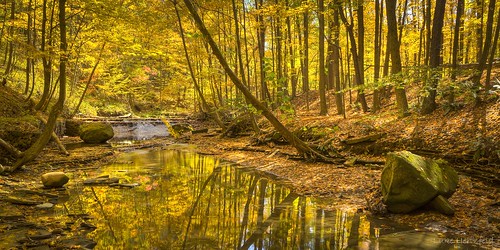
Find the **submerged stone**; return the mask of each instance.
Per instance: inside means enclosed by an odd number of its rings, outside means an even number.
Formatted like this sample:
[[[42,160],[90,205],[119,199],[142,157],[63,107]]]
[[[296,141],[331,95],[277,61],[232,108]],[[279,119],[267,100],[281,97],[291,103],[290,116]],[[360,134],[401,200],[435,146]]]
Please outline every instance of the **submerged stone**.
[[[458,176],[454,169],[449,166],[444,160],[433,160],[419,156],[407,151],[400,151],[402,152],[388,153],[386,161],[386,165],[382,173],[381,182],[383,198],[383,202],[387,205],[388,210],[395,213],[407,213],[423,206],[435,199],[439,194],[443,199],[436,200],[437,204],[443,206],[443,210],[437,209],[446,214],[450,214],[451,203],[445,204],[444,198],[448,198],[455,192],[458,182]]]
[[[42,184],[43,182],[44,187],[51,188],[59,188],[66,184],[69,180],[69,177],[63,172],[49,172],[51,173],[46,173],[41,176]]]
[[[34,206],[39,209],[50,209],[54,207],[54,204],[50,203],[44,203]]]
[[[108,140],[112,138],[113,138],[114,134],[112,126],[110,124],[97,122],[95,123],[86,123],[81,126],[80,127],[80,137],[85,143],[89,143],[93,144],[98,143],[104,143]]]

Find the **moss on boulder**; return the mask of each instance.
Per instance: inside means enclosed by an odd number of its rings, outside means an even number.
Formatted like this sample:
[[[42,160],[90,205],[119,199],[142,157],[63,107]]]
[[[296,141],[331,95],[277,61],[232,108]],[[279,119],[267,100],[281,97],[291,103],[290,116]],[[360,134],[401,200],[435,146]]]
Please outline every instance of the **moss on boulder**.
[[[111,125],[106,123],[94,122],[96,123],[86,123],[81,125],[80,128],[80,138],[86,143],[94,144],[99,143],[104,143],[108,140],[112,138],[114,135],[114,133]]]
[[[389,211],[396,213],[406,213],[412,211],[425,205],[440,195],[446,198],[450,197],[455,191],[458,183],[458,176],[454,169],[449,166],[444,160],[434,160],[419,156],[407,151],[388,153],[386,161],[386,165],[382,173],[381,181],[383,200]]]

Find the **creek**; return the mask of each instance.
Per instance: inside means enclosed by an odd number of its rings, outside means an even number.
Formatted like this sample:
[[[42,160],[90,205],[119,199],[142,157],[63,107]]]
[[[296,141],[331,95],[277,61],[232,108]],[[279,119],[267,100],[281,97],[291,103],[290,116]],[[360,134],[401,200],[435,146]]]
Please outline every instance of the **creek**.
[[[134,187],[87,186],[82,184],[75,184],[69,189],[70,197],[68,201],[55,207],[55,213],[60,215],[69,214],[89,218],[95,229],[87,235],[97,243],[96,249],[475,249],[468,244],[455,244],[437,232],[423,232],[382,219],[371,217],[351,211],[322,209],[322,204],[328,204],[328,200],[301,196],[292,192],[286,183],[210,156],[196,154],[188,145],[177,145],[167,149],[149,150],[137,150],[121,154],[115,163],[102,167],[98,171],[83,173],[88,176],[98,176],[107,175],[120,178],[121,182],[139,184]]]

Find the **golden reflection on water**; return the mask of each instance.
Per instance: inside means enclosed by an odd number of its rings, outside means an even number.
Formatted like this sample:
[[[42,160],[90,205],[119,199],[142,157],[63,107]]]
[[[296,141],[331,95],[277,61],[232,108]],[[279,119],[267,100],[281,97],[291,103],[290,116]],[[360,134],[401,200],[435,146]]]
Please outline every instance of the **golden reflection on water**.
[[[92,176],[104,174],[121,178],[121,183],[138,183],[141,185],[134,188],[116,188],[105,186],[88,186],[76,185],[70,190],[72,194],[70,200],[65,204],[66,212],[73,214],[87,214],[94,218],[96,229],[90,235],[98,244],[96,249],[349,249],[379,249],[378,235],[381,229],[364,216],[345,211],[327,211],[317,208],[313,199],[299,196],[284,186],[262,176],[220,161],[215,158],[177,150],[160,150],[154,151],[140,150],[122,155],[119,160],[120,164],[113,164],[105,167],[98,173],[87,173]]]

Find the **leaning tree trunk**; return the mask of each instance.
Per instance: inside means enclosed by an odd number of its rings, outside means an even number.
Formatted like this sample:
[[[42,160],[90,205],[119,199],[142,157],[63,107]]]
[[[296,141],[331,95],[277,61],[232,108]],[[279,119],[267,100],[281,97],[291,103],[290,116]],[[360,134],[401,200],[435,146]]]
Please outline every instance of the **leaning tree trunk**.
[[[69,118],[73,118],[78,112],[81,105],[92,80],[94,74],[101,60],[102,56],[106,43],[107,42],[104,42],[99,53],[98,59],[97,60],[93,67],[91,72],[89,76],[86,84],[82,94],[73,112],[70,116]]]
[[[60,75],[59,98],[55,105],[52,108],[45,128],[43,132],[37,140],[29,149],[24,152],[23,157],[18,160],[12,167],[11,172],[22,166],[26,163],[36,158],[43,149],[50,139],[58,117],[63,108],[66,96],[66,70],[67,54],[66,29],[65,8],[65,4],[66,0],[59,0],[59,16],[60,38],[60,46],[61,52],[59,69],[60,71]]]
[[[198,28],[211,47],[213,53],[217,58],[227,74],[234,84],[244,95],[247,99],[249,103],[262,113],[273,126],[291,145],[295,147],[300,154],[307,158],[314,158],[328,159],[311,148],[304,142],[298,138],[285,127],[272,113],[268,108],[257,99],[241,81],[231,68],[207,29],[196,10],[196,8],[190,0],[184,0],[185,4],[192,16]]]

